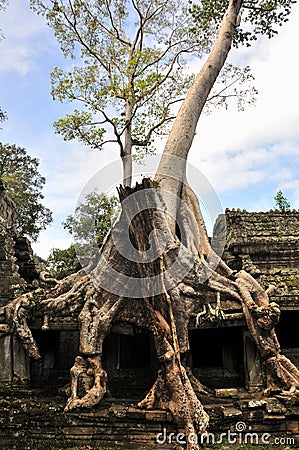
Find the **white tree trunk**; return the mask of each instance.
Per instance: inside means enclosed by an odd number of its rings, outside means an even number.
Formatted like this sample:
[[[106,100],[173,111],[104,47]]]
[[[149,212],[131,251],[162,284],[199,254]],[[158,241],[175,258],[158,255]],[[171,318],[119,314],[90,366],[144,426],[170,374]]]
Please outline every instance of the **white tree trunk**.
[[[183,209],[191,208],[193,222],[196,222],[196,230],[190,227],[190,218],[185,234],[190,237],[187,246],[194,254],[196,250],[202,259],[212,253],[209,243],[207,234],[197,197],[187,184],[186,173],[186,165],[187,157],[195,135],[199,118],[211,90],[226,60],[231,47],[238,17],[243,0],[230,0],[228,8],[223,18],[220,30],[212,50],[209,56],[189,91],[178,113],[167,141],[155,178],[164,196],[167,196],[166,191],[171,194],[166,199],[169,221],[173,234],[175,234],[175,227],[176,219]],[[224,270],[229,274],[230,270]]]
[[[132,179],[132,128],[131,123],[133,111],[132,113],[132,106],[130,102],[131,101],[127,101],[125,113],[126,127],[124,134],[124,138],[125,142],[123,151],[121,155],[123,167],[123,186],[127,186],[131,187]]]

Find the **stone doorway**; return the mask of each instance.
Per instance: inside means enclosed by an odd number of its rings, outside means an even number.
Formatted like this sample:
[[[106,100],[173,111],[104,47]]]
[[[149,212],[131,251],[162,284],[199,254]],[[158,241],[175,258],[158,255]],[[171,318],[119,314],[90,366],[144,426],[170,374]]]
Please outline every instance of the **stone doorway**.
[[[30,362],[30,383],[31,387],[48,387],[59,388],[64,386],[70,382],[70,370],[74,363],[75,358],[78,354],[79,348],[79,330],[48,330],[46,331],[39,329],[31,331],[37,343],[41,356],[41,360],[36,361],[32,360]]]
[[[195,329],[189,331],[191,361],[194,375],[205,385],[212,388],[220,388],[245,387],[244,362],[243,337],[243,327],[220,327],[218,328]]]
[[[145,329],[130,325],[122,324],[115,324],[103,343],[103,352],[102,356],[103,362],[103,366],[108,375],[109,385],[109,389],[112,396],[124,398],[139,398],[146,394],[156,379],[157,369],[158,364],[156,357],[154,341],[152,333]]]
[[[299,315],[299,310],[282,310],[280,320],[276,328],[276,332],[281,346],[282,352],[288,358],[299,368],[299,335],[298,331]]]

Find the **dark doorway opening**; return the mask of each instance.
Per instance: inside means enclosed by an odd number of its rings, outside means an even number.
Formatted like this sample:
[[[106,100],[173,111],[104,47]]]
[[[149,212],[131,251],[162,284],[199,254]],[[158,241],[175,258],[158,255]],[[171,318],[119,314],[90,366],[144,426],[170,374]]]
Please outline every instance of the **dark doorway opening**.
[[[287,357],[299,368],[299,334],[297,330],[298,325],[299,321],[299,311],[295,310],[282,310],[280,320],[276,328],[276,332],[281,346],[282,352]]]
[[[243,336],[242,327],[232,327],[228,328],[203,329],[195,330],[190,330],[189,334],[192,366],[194,374],[206,385],[213,388],[241,387],[245,386],[244,365]]]
[[[41,360],[31,360],[30,369],[30,386],[35,387],[54,386],[56,383],[57,375],[55,369],[55,356],[57,353],[59,346],[59,336],[57,332],[50,330],[46,331],[38,330],[33,330],[32,334],[38,346],[41,357]]]
[[[120,369],[142,369],[150,367],[150,361],[151,363],[150,354],[150,349],[151,345],[150,340],[151,337],[149,333],[145,332],[142,332],[137,334],[132,335],[118,334],[119,344],[120,348],[119,351],[119,363]]]
[[[148,330],[131,326],[126,326],[119,332],[110,332],[108,336],[104,339],[102,356],[103,362],[103,366],[108,375],[109,389],[112,395],[116,397],[141,397],[146,394],[156,379],[157,367],[157,362],[153,336]]]
[[[31,360],[30,365],[30,385],[34,387],[60,388],[70,382],[70,370],[74,363],[75,358],[78,354],[79,348],[79,331],[75,330],[62,331],[50,330],[45,331],[38,329],[32,331],[33,336],[38,346],[40,352],[41,358],[40,360]]]

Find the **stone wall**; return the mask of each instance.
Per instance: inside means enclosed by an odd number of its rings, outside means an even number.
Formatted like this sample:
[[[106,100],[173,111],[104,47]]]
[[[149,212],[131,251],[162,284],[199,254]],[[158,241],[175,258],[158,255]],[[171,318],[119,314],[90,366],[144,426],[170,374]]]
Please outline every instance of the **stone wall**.
[[[20,288],[24,288],[25,286],[24,280],[21,279],[18,272],[18,265],[16,264],[15,245],[16,233],[13,226],[16,215],[15,205],[6,192],[3,184],[0,180],[0,307],[8,303],[15,296],[15,292]]]
[[[215,224],[213,241],[216,249],[221,247],[221,242],[225,241],[224,251],[222,257],[230,267],[238,271],[242,269],[252,274],[266,290],[271,284],[277,288],[270,300],[278,303],[281,309],[281,318],[276,331],[281,344],[282,352],[299,368],[299,337],[296,331],[299,318],[299,211],[281,212],[277,210],[273,210],[266,212],[249,212],[245,210],[227,210],[224,215],[219,216]],[[243,320],[238,323],[243,327],[243,337],[245,384],[247,391],[253,391],[261,389],[265,383],[259,354]],[[223,296],[222,307],[225,311],[231,309],[232,305]],[[241,305],[233,305],[234,309],[242,315]],[[231,321],[230,326],[234,327],[238,325],[237,320]]]
[[[0,181],[0,324],[5,324],[3,306],[4,306],[19,295],[29,290],[34,279],[38,277],[38,269],[33,257],[33,252],[30,243],[28,239],[19,235],[14,226],[17,213],[16,206],[7,193],[2,181]],[[9,332],[5,332],[5,325],[0,334],[0,385],[13,384],[29,386],[30,374],[29,360],[17,337]]]
[[[0,307],[3,306],[20,294],[31,288],[30,284],[39,277],[39,269],[38,265],[34,259],[33,252],[30,242],[26,237],[20,235],[14,227],[14,224],[17,213],[16,205],[7,193],[2,181],[0,181]]]
[[[159,450],[173,450],[179,447],[178,442],[182,443],[183,436],[179,434],[169,412],[158,410],[143,410],[133,406],[128,402],[107,399],[101,404],[101,408],[94,408],[90,411],[63,412],[64,398],[40,397],[36,394],[28,392],[19,400],[20,392],[1,391],[0,406],[0,420],[1,448],[9,450],[13,448],[22,449],[60,449],[74,447],[132,450],[154,449]],[[203,439],[204,448],[220,448],[222,436],[222,448],[240,448],[247,443],[246,448],[254,448],[258,443],[260,448],[266,444],[278,449],[298,448],[299,443],[298,414],[298,401],[273,398],[262,399],[254,398],[240,399],[234,390],[219,390],[212,404],[205,401],[205,408],[211,419],[208,436]]]
[[[273,210],[266,212],[250,212],[243,210],[226,210],[224,217],[220,215],[215,225],[216,242],[224,228],[224,218],[226,223],[226,244],[223,257],[231,267],[237,270],[243,269],[254,275],[265,288],[272,284],[278,288],[272,300],[280,304],[282,309],[299,308],[299,211],[295,210],[287,212],[281,212],[277,210]]]

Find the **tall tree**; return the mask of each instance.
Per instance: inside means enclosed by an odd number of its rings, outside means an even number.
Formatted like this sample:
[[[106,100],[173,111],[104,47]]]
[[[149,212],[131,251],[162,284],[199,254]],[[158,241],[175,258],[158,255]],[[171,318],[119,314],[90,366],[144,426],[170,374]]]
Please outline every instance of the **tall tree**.
[[[45,183],[45,178],[38,172],[39,160],[28,155],[25,149],[19,146],[0,143],[0,178],[4,183],[11,197],[14,201],[17,207],[18,213],[15,225],[17,229],[21,234],[26,235],[32,239],[36,240],[41,230],[45,229],[52,221],[52,212],[42,204],[43,195],[42,190]]]
[[[91,252],[94,246],[101,247],[105,237],[111,228],[113,220],[116,216],[117,212],[118,201],[115,196],[108,197],[106,194],[93,191],[85,197],[84,201],[76,207],[74,214],[68,216],[63,223],[64,228],[73,236],[75,243],[68,248],[63,250],[54,248],[45,262],[46,269],[53,278],[61,279],[78,271],[82,268],[79,259],[82,259],[84,254],[84,259],[91,257]]]
[[[55,68],[51,76],[53,97],[61,101],[73,102],[79,107],[55,123],[56,130],[67,140],[75,138],[96,149],[100,149],[106,143],[116,143],[119,147],[123,163],[123,185],[130,185],[132,172],[132,153],[133,147],[137,158],[152,150],[155,137],[167,133],[169,124],[174,118],[175,105],[182,100],[193,82],[194,76],[186,72],[185,55],[202,56],[209,48],[214,30],[210,27],[195,30],[193,20],[188,8],[188,3],[183,0],[159,0],[152,2],[141,0],[128,0],[121,2],[117,0],[92,1],[62,0],[30,0],[34,10],[45,16],[48,24],[53,28],[64,55],[78,61],[70,72]],[[227,98],[225,90],[239,82],[242,87],[241,104],[249,91],[244,88],[244,81],[252,76],[246,71],[229,66],[224,74],[225,87],[221,87],[221,103]],[[236,95],[232,88],[228,95]],[[215,94],[211,100],[215,101]]]
[[[121,216],[112,229],[98,255],[98,262],[89,267],[89,272],[82,271],[63,280],[39,304],[46,314],[56,314],[63,310],[80,308],[80,357],[76,358],[72,372],[72,387],[66,410],[99,403],[107,391],[107,374],[102,365],[102,344],[114,321],[127,321],[150,330],[153,335],[160,367],[156,381],[147,396],[138,404],[144,408],[158,408],[170,410],[179,428],[185,435],[188,450],[199,450],[200,446],[194,437],[207,428],[209,418],[195,392],[205,390],[188,368],[186,356],[189,350],[188,321],[213,299],[209,309],[217,316],[221,305],[221,296],[238,301],[254,341],[261,354],[267,373],[267,391],[285,391],[283,395],[291,395],[294,388],[299,387],[299,371],[281,352],[274,328],[279,318],[279,307],[269,300],[273,288],[264,288],[244,270],[234,273],[215,253],[210,245],[196,196],[187,182],[186,161],[195,133],[198,120],[207,99],[234,42],[249,42],[261,33],[272,37],[276,27],[286,20],[293,1],[233,0],[204,1],[194,11],[200,27],[216,26],[217,38],[206,62],[189,90],[172,127],[154,182],[146,178],[133,189],[124,186],[119,189],[122,208]],[[13,323],[24,345],[32,357],[39,357],[38,348],[19,310],[30,309],[32,303],[28,295],[17,299],[8,306],[7,318],[13,317]],[[94,374],[94,384],[81,399],[77,393],[78,376],[86,370]],[[236,31],[242,7],[250,31]]]

